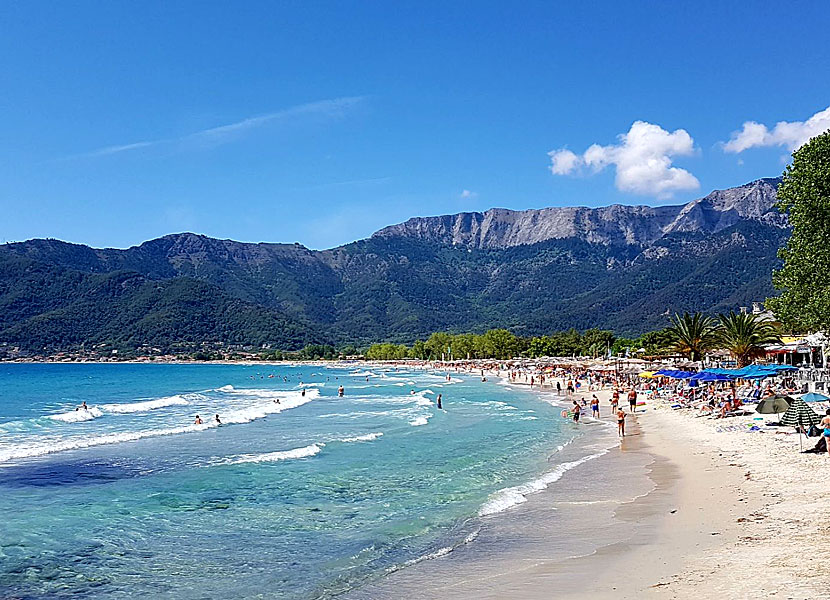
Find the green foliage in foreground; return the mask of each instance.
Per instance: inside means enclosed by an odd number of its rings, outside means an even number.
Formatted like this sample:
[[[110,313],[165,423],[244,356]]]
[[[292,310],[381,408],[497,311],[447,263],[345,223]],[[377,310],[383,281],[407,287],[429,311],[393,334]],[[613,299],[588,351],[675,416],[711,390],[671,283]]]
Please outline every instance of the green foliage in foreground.
[[[782,292],[779,297],[767,299],[767,305],[785,324],[805,330],[827,329],[830,325],[830,131],[812,139],[793,154],[792,164],[787,166],[778,190],[778,206],[781,211],[787,212],[792,231],[791,237],[779,252],[779,256],[784,262],[783,267],[773,273],[773,285]]]

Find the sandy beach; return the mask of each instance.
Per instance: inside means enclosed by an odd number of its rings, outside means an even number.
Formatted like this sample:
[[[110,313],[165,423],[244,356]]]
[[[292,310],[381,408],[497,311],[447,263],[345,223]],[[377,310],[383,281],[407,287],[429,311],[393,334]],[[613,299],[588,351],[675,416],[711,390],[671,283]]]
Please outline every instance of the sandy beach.
[[[747,433],[745,423],[758,415],[721,420],[695,416],[689,411],[672,410],[665,401],[655,400],[629,419],[629,434],[622,443],[620,451],[645,451],[653,457],[649,475],[654,483],[655,491],[617,509],[617,518],[639,521],[638,535],[626,543],[606,547],[591,556],[575,559],[567,570],[585,585],[560,598],[723,598],[776,597],[802,599],[823,597],[830,579],[830,547],[824,538],[830,528],[830,509],[826,497],[826,479],[830,471],[830,459],[824,454],[800,454],[798,436],[790,433],[792,428],[777,428],[780,432]],[[528,575],[544,586],[546,567],[541,565]],[[523,595],[528,598],[550,597],[541,589]],[[597,392],[603,404],[611,392]],[[805,450],[817,441],[802,439]]]
[[[823,539],[830,524],[830,509],[825,499],[826,474],[830,472],[830,459],[824,454],[800,454],[798,436],[772,431],[749,433],[745,424],[758,415],[725,419],[698,418],[689,411],[675,411],[658,398],[627,419],[628,434],[621,444],[596,461],[603,468],[634,479],[641,464],[649,481],[648,490],[632,499],[617,502],[613,509],[614,532],[625,523],[626,539],[615,539],[580,557],[564,559],[547,550],[539,538],[548,536],[551,547],[557,534],[544,529],[544,509],[554,510],[558,498],[550,489],[531,497],[517,511],[534,511],[539,534],[527,526],[527,541],[515,551],[464,561],[468,548],[460,548],[448,556],[394,574],[354,596],[358,598],[393,597],[403,589],[413,598],[528,598],[610,599],[629,598],[681,599],[769,597],[804,599],[821,598],[830,580],[830,547]],[[432,582],[411,594],[406,583],[414,577],[428,577]],[[597,392],[606,421],[610,421],[609,390]],[[586,535],[603,536],[600,514],[595,531],[586,525]],[[568,473],[558,485],[572,485],[576,474]],[[803,439],[805,449],[813,445],[817,438]],[[788,433],[792,428],[775,428]]]

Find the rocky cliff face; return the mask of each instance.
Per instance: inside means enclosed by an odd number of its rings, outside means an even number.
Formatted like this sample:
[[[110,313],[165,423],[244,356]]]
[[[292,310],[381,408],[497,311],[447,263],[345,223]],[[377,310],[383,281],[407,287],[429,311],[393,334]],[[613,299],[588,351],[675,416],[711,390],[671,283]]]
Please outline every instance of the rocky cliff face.
[[[715,191],[703,198],[681,205],[655,207],[615,205],[598,208],[576,207],[555,207],[536,210],[516,211],[504,209],[492,209],[482,213],[465,213],[435,217],[417,217],[400,224],[387,227],[375,233],[374,237],[384,238],[405,237],[443,244],[483,249],[507,248],[552,240],[573,238],[595,244],[612,245],[650,245],[659,239],[674,232],[718,233],[742,220],[758,220],[777,227],[786,227],[786,218],[775,209],[776,191],[780,179],[762,179],[739,187]]]

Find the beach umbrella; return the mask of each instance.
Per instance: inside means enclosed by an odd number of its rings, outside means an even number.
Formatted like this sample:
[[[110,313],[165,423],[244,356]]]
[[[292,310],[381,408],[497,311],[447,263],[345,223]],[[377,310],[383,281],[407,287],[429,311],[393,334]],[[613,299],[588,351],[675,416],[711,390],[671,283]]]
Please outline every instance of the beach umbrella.
[[[801,400],[805,402],[821,402],[825,401],[830,400],[830,397],[824,395],[819,393],[814,392],[810,392],[801,396]]]
[[[787,410],[794,401],[794,399],[788,396],[777,395],[777,396],[768,397],[761,400],[756,407],[756,412],[762,414],[778,414]]]
[[[694,381],[711,382],[730,381],[736,378],[733,376],[717,373],[707,371],[703,371],[692,376],[690,380]]]
[[[644,378],[652,379],[656,377],[656,373],[649,371],[644,371],[639,374],[639,377]]]
[[[783,414],[781,421],[782,425],[797,427],[806,434],[810,426],[817,425],[821,420],[821,416],[817,414],[801,399],[796,399]],[[800,447],[802,441],[799,434]]]

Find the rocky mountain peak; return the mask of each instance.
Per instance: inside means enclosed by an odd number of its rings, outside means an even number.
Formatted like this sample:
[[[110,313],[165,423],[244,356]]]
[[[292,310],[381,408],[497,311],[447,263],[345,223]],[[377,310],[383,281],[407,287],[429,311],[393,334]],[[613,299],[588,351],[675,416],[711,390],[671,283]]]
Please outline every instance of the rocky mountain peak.
[[[714,191],[706,196],[683,205],[645,206],[614,205],[596,208],[580,207],[555,207],[518,211],[497,208],[486,211],[431,217],[417,217],[400,224],[387,227],[375,233],[374,237],[405,237],[451,245],[460,245],[473,248],[501,248],[531,244],[554,239],[574,238],[605,245],[648,245],[673,232],[715,233],[731,226],[743,219],[758,220],[781,227],[786,227],[786,217],[778,213],[775,207],[778,179],[761,179],[735,188]]]

